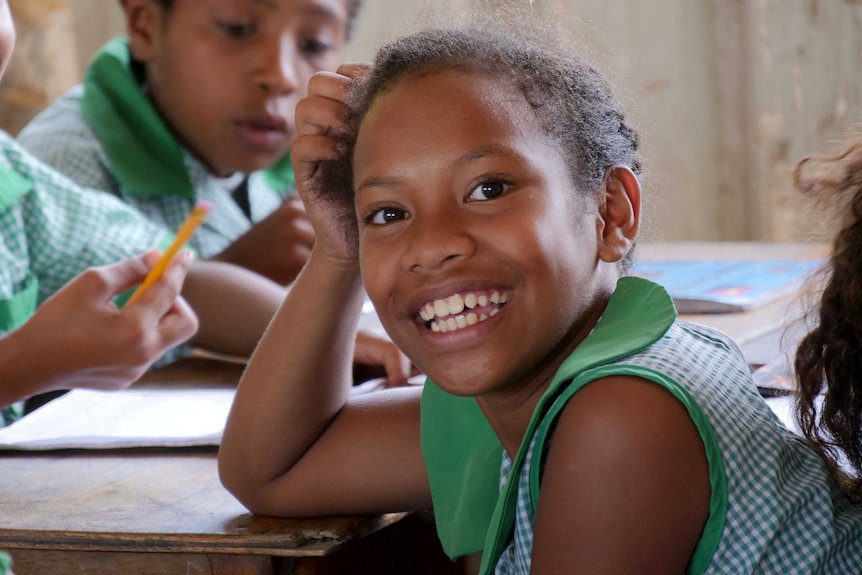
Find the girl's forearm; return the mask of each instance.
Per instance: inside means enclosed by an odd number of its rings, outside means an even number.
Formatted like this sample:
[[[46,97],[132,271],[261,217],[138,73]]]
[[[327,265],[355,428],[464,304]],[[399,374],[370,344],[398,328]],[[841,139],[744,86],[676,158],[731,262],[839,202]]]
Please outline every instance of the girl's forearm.
[[[352,384],[352,363],[355,332],[364,296],[357,267],[341,267],[312,254],[265,333],[243,376],[227,423],[220,450],[219,463],[222,482],[244,502],[288,471],[316,441],[345,404]]]

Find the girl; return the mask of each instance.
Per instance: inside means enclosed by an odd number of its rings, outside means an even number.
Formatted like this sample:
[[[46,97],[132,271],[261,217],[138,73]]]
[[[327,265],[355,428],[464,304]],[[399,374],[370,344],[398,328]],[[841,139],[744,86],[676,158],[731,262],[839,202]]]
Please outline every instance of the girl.
[[[797,187],[804,193],[816,194],[817,198],[831,203],[844,218],[835,237],[828,268],[828,280],[822,294],[812,330],[800,342],[795,360],[795,371],[799,386],[797,415],[803,434],[836,465],[839,460],[843,461],[842,473],[846,473],[848,494],[857,501],[862,500],[862,398],[858,392],[862,363],[859,352],[862,347],[862,336],[858,324],[862,311],[859,294],[859,275],[862,270],[862,155],[862,141],[856,141],[841,152],[832,156],[804,159],[798,164],[795,174]],[[821,168],[805,175],[812,164]],[[822,405],[815,399],[823,393]]]
[[[639,228],[640,203],[638,140],[600,74],[568,53],[479,29],[421,32],[382,49],[369,76],[355,82],[344,105],[345,76],[317,74],[297,111],[299,135],[291,151],[298,183],[318,237],[310,259],[256,351],[240,385],[219,453],[221,480],[252,512],[296,516],[434,508],[440,539],[451,558],[482,550],[482,573],[850,573],[862,570],[862,516],[835,489],[829,472],[814,451],[782,429],[758,395],[741,354],[726,337],[710,329],[678,322],[670,297],[658,285],[623,275]],[[428,378],[423,389],[400,389],[349,400],[350,335],[362,305],[363,285],[390,336]],[[302,347],[283,354],[280,341],[302,340]],[[339,71],[355,78],[366,72],[353,65]]]

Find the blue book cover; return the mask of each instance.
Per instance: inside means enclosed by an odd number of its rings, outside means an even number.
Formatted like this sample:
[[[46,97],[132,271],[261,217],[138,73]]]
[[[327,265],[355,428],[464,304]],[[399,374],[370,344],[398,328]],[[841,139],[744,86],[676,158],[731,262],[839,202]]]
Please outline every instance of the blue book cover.
[[[798,288],[802,282],[822,265],[822,261],[814,260],[647,260],[635,262],[629,275],[643,277],[664,286],[673,299],[679,313],[723,313],[747,311],[770,302]]]

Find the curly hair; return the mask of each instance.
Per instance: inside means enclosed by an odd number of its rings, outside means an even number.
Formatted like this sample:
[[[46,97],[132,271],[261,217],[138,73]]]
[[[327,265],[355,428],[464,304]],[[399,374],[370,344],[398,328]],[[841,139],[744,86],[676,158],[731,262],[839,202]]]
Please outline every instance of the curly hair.
[[[803,433],[827,459],[842,480],[848,494],[857,501],[862,500],[862,139],[834,156],[806,157],[798,164],[794,175],[796,186],[801,192],[834,205],[843,218],[833,244],[831,256],[824,270],[827,280],[813,319],[813,327],[798,345],[794,366],[799,390],[796,400],[796,415]],[[838,472],[838,461],[844,458],[851,468]],[[821,167],[808,176],[803,175],[813,164]]]
[[[461,70],[489,75],[502,79],[522,94],[542,129],[562,150],[574,188],[585,196],[594,194],[604,183],[610,168],[616,165],[628,166],[637,174],[641,174],[642,164],[639,154],[639,135],[628,123],[604,76],[579,58],[563,49],[481,28],[461,29],[429,29],[397,40],[379,50],[370,76],[355,82],[348,97],[347,130],[338,158],[321,166],[318,183],[321,193],[344,202],[353,202],[352,155],[361,122],[377,98],[406,78],[448,70]],[[623,270],[631,260],[627,256]]]

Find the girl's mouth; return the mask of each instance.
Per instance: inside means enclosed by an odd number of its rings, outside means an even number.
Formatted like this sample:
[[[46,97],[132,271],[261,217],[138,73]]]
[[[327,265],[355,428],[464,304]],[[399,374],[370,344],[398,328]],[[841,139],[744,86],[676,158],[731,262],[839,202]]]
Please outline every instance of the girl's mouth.
[[[488,291],[472,291],[454,294],[444,299],[436,299],[425,304],[419,311],[419,315],[424,322],[427,329],[442,333],[456,331],[476,324],[495,316],[509,300],[511,295],[509,291],[491,290]]]

